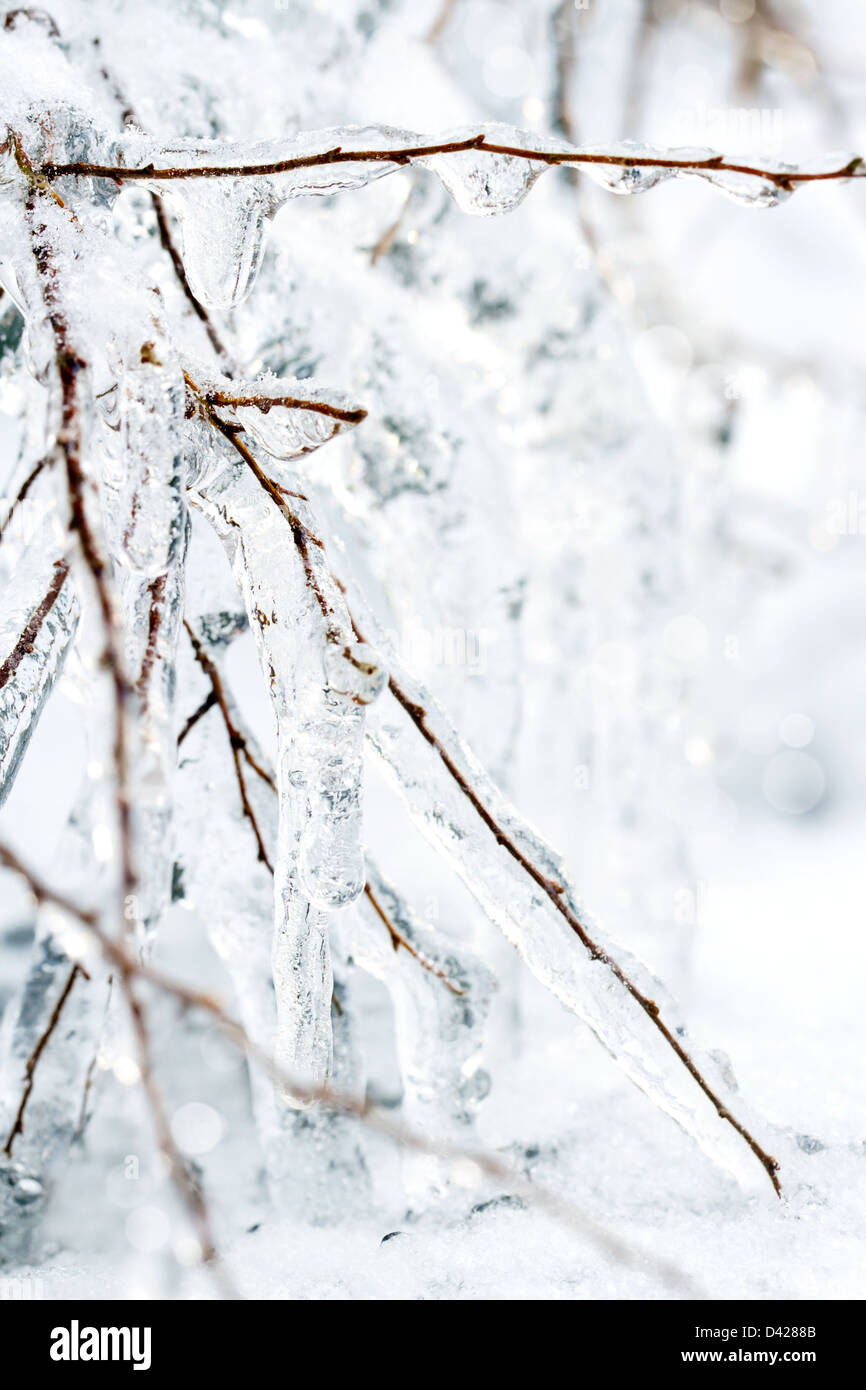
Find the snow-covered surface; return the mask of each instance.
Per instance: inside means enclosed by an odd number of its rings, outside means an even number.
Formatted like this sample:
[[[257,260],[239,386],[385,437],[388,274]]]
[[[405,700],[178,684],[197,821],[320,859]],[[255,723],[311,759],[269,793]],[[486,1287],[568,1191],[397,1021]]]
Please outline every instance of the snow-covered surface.
[[[165,658],[181,614],[186,480],[195,506],[185,595],[187,619],[228,680],[238,721],[283,794],[252,778],[249,794],[275,859],[278,916],[272,957],[272,889],[238,802],[225,729],[212,711],[184,742],[169,831],[167,749],[209,687],[181,633],[178,694],[160,677],[135,751],[143,926],[154,963],[218,997],[294,1075],[367,1092],[422,1133],[499,1153],[520,1177],[516,1192],[467,1165],[407,1153],[349,1120],[312,1121],[246,1068],[210,1021],[153,996],[155,1062],[178,1144],[200,1170],[227,1267],[245,1296],[269,1298],[429,1298],[862,1297],[866,1198],[861,813],[865,772],[862,437],[864,184],[816,184],[769,211],[741,205],[691,177],[628,199],[552,171],[504,218],[463,216],[518,201],[531,182],[524,162],[456,155],[434,172],[353,165],[333,197],[296,197],[261,232],[287,187],[236,179],[235,197],[184,184],[173,200],[193,288],[208,300],[245,381],[367,410],[367,419],[303,460],[299,450],[328,440],[316,415],[265,414],[251,430],[302,523],[326,537],[365,637],[424,681],[523,817],[561,853],[567,879],[605,933],[665,981],[714,1085],[780,1162],[783,1200],[634,1009],[555,931],[557,916],[502,858],[388,697],[365,650],[335,670],[333,651],[353,641],[343,599],[314,547],[312,563],[331,606],[332,641],[299,570],[283,564],[285,527],[242,468],[186,430],[177,356],[201,390],[227,387],[156,243],[144,190],[124,190],[113,213],[64,179],[68,204],[94,225],[88,240],[50,212],[72,326],[91,343],[94,394],[119,381],[117,416],[95,414],[106,543],[119,559],[131,657],[146,644],[146,583],[169,574]],[[511,143],[682,146],[831,169],[861,151],[865,108],[851,76],[866,47],[866,22],[848,6],[762,6],[738,24],[710,4],[643,5],[459,0],[430,43],[437,5],[249,4],[226,6],[53,5],[66,52],[38,32],[5,38],[8,119],[37,132],[27,45],[50,111],[88,110],[87,158],[190,159],[202,139],[319,150],[332,142],[302,133],[361,126],[464,134],[503,122]],[[7,1266],[54,1297],[215,1296],[151,1141],[120,1002],[96,993],[74,999],[42,1062],[18,1156],[54,1182],[38,1263]],[[93,659],[99,631],[88,609],[0,817],[0,836],[51,881],[90,905],[111,809],[109,710]],[[34,911],[19,882],[3,874],[4,1117],[17,1103],[26,1029],[13,1036]],[[14,497],[43,424],[42,395],[17,355],[0,360],[4,470]],[[33,605],[59,542],[44,478],[3,549],[16,562],[11,622]],[[16,291],[32,314],[29,365],[43,373],[52,356],[10,195],[2,215]],[[392,918],[464,995],[390,945],[359,891],[361,835]],[[631,1265],[526,1200],[527,1177],[639,1252]],[[75,945],[42,910],[37,927],[49,1000]],[[149,135],[119,134],[118,104],[92,55],[99,52]],[[257,638],[214,630],[214,614],[241,609],[223,553],[222,540]],[[555,137],[558,35],[571,127]],[[87,1128],[78,1136],[84,1079],[98,1046]],[[151,321],[159,369],[131,351]],[[131,484],[145,511],[137,533],[125,526]],[[26,697],[38,717],[54,669]],[[310,55],[286,82],[286,52]],[[517,819],[514,838],[546,853]],[[618,1066],[573,1014],[602,1035]],[[112,901],[110,850],[100,871]]]

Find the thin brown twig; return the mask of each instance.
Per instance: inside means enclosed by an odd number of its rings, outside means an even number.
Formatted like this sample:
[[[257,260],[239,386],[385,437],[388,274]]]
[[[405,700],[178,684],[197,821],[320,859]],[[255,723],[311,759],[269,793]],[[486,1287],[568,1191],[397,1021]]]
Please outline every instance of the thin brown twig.
[[[376,913],[389,933],[395,952],[402,947],[416,960],[421,967],[442,981],[452,993],[458,996],[465,996],[465,991],[454,983],[446,974],[423,956],[406,937],[399,932],[381,905],[369,882],[364,886],[364,892]]]
[[[41,171],[48,179],[65,176],[110,178],[118,182],[141,180],[165,181],[195,177],[227,177],[268,176],[300,169],[349,162],[383,162],[404,165],[417,159],[443,153],[459,152],[481,147],[485,140],[484,134],[458,141],[388,150],[346,151],[340,146],[312,155],[295,157],[257,165],[220,166],[200,165],[187,168],[157,168],[151,164],[140,168],[127,168],[123,166],[106,166],[86,163],[46,164]]]
[[[362,408],[345,409],[329,403],[288,396],[271,397],[258,394],[235,395],[229,392],[217,391],[205,391],[202,398],[209,404],[224,407],[233,407],[242,408],[253,407],[266,414],[274,407],[279,407],[314,412],[342,422],[356,424],[364,420],[368,412]]]
[[[212,346],[223,362],[229,375],[236,369],[230,354],[223,343],[207,311],[197,298],[191,287],[167,217],[160,198],[156,192],[152,192],[151,197],[160,243],[170,259],[181,290],[189,306],[202,323]],[[100,75],[111,91],[115,101],[120,108],[121,123],[124,127],[135,126],[142,128],[135,111],[115,74],[105,63],[100,65]],[[92,40],[95,50],[101,54],[101,40],[97,37]]]
[[[441,0],[439,9],[425,37],[425,42],[431,45],[436,44],[441,37],[454,14],[456,8],[457,0]]]
[[[45,468],[50,462],[50,456],[46,455],[39,459],[22,484],[3,521],[0,525],[0,541],[4,537],[16,511],[26,498],[32,486]]]
[[[330,630],[333,624],[333,609],[319,582],[310,555],[310,544],[322,548],[322,543],[304,524],[286,502],[284,492],[261,467],[251,450],[239,439],[237,428],[222,419],[207,403],[193,381],[187,375],[187,382],[201,404],[205,418],[232,446],[250,469],[262,488],[271,498],[289,525],[302,561],[307,584],[315,597],[323,617]]]
[[[219,670],[194,632],[188,621],[184,618],[184,626],[191,642],[196,659],[211,683],[212,692],[220,709],[229,739],[241,800],[243,814],[249,821],[256,840],[258,860],[273,874],[273,869],[255,813],[249,799],[241,762],[241,753],[262,777],[268,780],[265,773],[255,762],[246,744],[246,740],[232,719]]]
[[[61,558],[54,562],[52,578],[46,593],[19,636],[12,650],[0,666],[0,690],[4,687],[16,671],[22,660],[33,652],[37,638],[45,621],[55,605],[69,573],[70,566],[67,559]]]
[[[377,265],[380,259],[389,252],[394,243],[405,218],[410,199],[411,193],[406,198],[398,214],[384,230],[370,251],[370,262],[372,266]]]
[[[159,633],[162,622],[167,575],[163,574],[153,579],[148,587],[151,602],[150,603],[148,619],[148,635],[140,672],[136,685],[136,690],[143,700],[146,700],[147,690],[154,663],[157,657],[157,648]]]
[[[218,704],[216,693],[212,687],[200,705],[187,719],[178,736],[178,748],[182,745],[188,735],[209,710]]]
[[[242,177],[269,176],[304,168],[354,162],[382,162],[403,165],[435,155],[473,150],[483,153],[508,156],[551,165],[600,165],[631,169],[648,168],[679,170],[686,172],[731,172],[764,179],[783,189],[789,189],[795,184],[847,179],[855,176],[864,162],[860,156],[831,171],[774,170],[727,160],[720,154],[701,159],[679,159],[661,156],[644,156],[582,151],[547,151],[490,142],[483,133],[465,140],[431,145],[383,150],[344,151],[340,146],[315,154],[255,165],[217,166],[204,164],[185,168],[145,166],[139,169],[83,163],[45,164],[40,171],[49,180],[64,176],[108,178],[120,182],[139,180],[162,181],[208,177]]]
[[[222,361],[227,372],[230,376],[237,368],[228,350],[225,346],[208,312],[195,295],[191,287],[167,217],[159,195],[154,192],[151,196],[160,242],[170,259],[181,289],[191,309],[200,320],[215,351]]]
[[[35,1082],[35,1075],[40,1059],[57,1027],[65,1005],[79,975],[89,978],[83,967],[78,964],[74,964],[53,1009],[46,1027],[36,1043],[25,1064],[23,1089],[14,1121],[3,1147],[3,1152],[10,1158],[15,1138],[24,1132],[24,1116]]]
[[[581,1212],[571,1201],[529,1180],[495,1154],[447,1142],[436,1141],[396,1121],[375,1106],[369,1098],[344,1093],[328,1085],[312,1086],[290,1075],[231,1018],[215,998],[193,989],[134,957],[100,928],[97,913],[78,907],[62,894],[50,888],[7,847],[0,843],[0,863],[22,877],[37,901],[54,903],[77,917],[93,936],[108,961],[120,971],[122,977],[140,979],[176,999],[182,1007],[200,1010],[212,1017],[240,1049],[273,1080],[300,1100],[353,1116],[402,1147],[451,1161],[472,1163],[484,1175],[502,1183],[601,1248],[608,1255],[626,1265],[649,1265],[666,1284],[692,1296],[698,1293],[690,1279],[663,1257],[638,1252]]]

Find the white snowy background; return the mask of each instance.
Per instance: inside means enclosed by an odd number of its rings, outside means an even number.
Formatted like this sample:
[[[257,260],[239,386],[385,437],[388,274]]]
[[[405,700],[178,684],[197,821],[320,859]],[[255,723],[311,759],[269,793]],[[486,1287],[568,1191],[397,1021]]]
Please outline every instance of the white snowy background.
[[[705,1296],[762,1298],[862,1297],[866,1155],[862,796],[866,765],[864,349],[866,188],[817,183],[770,210],[741,205],[694,178],[626,198],[552,170],[516,211],[500,218],[464,217],[428,171],[407,168],[362,190],[295,202],[275,220],[259,285],[223,326],[240,361],[329,382],[369,409],[365,423],[315,456],[321,509],[370,575],[380,618],[521,812],[561,852],[582,899],[611,935],[667,981],[694,1036],[730,1069],[780,1164],[783,1195],[741,1187],[628,1082],[588,1031],[539,985],[416,831],[372,765],[368,777],[364,837],[384,872],[448,941],[470,945],[499,978],[483,1052],[492,1087],[478,1109],[473,1140],[569,1200],[633,1248],[667,1258]],[[430,133],[489,119],[590,145],[630,139],[796,162],[865,151],[866,16],[858,3],[670,0],[379,2],[46,3],[80,64],[93,37],[144,127],[159,137],[273,138],[299,130],[375,122]],[[275,1210],[265,1193],[245,1065],[209,1023],[158,1002],[158,1065],[180,1142],[202,1171],[226,1261],[245,1296],[275,1298],[654,1298],[672,1294],[651,1264],[623,1265],[562,1223],[464,1165],[443,1197],[416,1204],[404,1192],[400,1153],[382,1137],[363,1138],[369,1191],[340,1186],[329,1211],[312,1223],[297,1192]],[[155,1156],[139,1094],[108,1047],[93,1118],[58,1175],[40,1260],[14,1272],[41,1280],[47,1297],[215,1296],[207,1271],[187,1267],[184,1223]],[[71,662],[52,695],[0,819],[0,836],[51,880],[61,835],[86,765],[78,671]],[[173,905],[162,924],[155,960],[231,1003],[234,990],[192,901]],[[399,1106],[392,1007],[382,986],[358,976],[356,1007],[370,1094]],[[8,873],[0,879],[0,1004],[13,1001],[26,973],[33,909],[26,890]],[[249,633],[232,645],[225,665],[236,698],[265,750],[274,739]],[[13,475],[23,386],[9,366],[0,380],[2,470]],[[254,849],[240,833],[224,847],[238,884],[254,869]],[[193,544],[202,575],[224,563],[198,519]],[[178,710],[181,722],[205,693],[197,685]],[[180,300],[155,250],[153,274]]]

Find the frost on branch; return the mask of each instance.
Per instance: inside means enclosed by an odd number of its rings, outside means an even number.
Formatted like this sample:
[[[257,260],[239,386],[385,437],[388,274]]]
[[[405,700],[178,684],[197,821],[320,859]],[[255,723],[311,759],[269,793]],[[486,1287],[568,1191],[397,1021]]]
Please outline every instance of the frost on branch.
[[[571,871],[518,811],[529,761],[537,797],[591,753],[609,772],[627,771],[646,740],[661,759],[679,690],[648,635],[671,619],[682,494],[671,449],[657,438],[609,307],[576,263],[574,189],[555,174],[563,167],[615,194],[638,193],[676,177],[702,180],[751,207],[776,206],[801,185],[861,177],[862,164],[848,155],[804,165],[631,142],[586,145],[487,120],[429,132],[343,119],[323,94],[361,40],[344,32],[309,79],[303,120],[284,108],[285,72],[262,58],[262,108],[274,110],[273,138],[246,138],[245,91],[228,100],[216,72],[230,16],[201,28],[202,54],[181,45],[159,106],[115,32],[121,71],[66,5],[57,23],[22,10],[0,32],[0,281],[24,329],[2,342],[2,371],[22,397],[20,456],[2,513],[0,645],[0,798],[6,798],[50,693],[72,655],[89,750],[56,869],[66,908],[28,878],[39,901],[33,959],[5,1016],[3,1226],[10,1259],[39,1248],[38,1212],[95,1101],[88,1079],[122,1038],[144,1083],[164,1160],[206,1256],[211,1222],[188,1154],[172,1137],[148,1031],[150,987],[185,1005],[176,1047],[191,1044],[195,1008],[242,1025],[258,1156],[272,1207],[295,1218],[335,1221],[374,1202],[376,1150],[361,1135],[377,1085],[407,1124],[404,1187],[413,1204],[456,1203],[454,1153],[471,1147],[476,1112],[489,1090],[496,994],[520,993],[513,961],[487,926],[494,924],[544,991],[582,1021],[645,1094],[744,1184],[779,1187],[765,1126],[733,1090],[729,1069],[693,1046],[665,989],[583,909],[601,874],[583,846]],[[641,889],[684,857],[676,835],[639,825],[640,847],[615,874],[642,909],[618,913],[619,935],[659,925]],[[159,972],[187,947],[194,971],[221,970],[226,1009]],[[392,1086],[368,1077],[368,1029],[387,1033]],[[550,176],[503,233],[459,216],[514,213],[546,172]],[[615,630],[601,667],[615,691],[575,678]],[[398,794],[385,813],[364,784],[372,765]],[[632,844],[616,807],[602,830]],[[440,867],[429,870],[410,826],[435,849]],[[117,981],[103,1034],[107,973]],[[509,1047],[528,1047],[518,1020]]]

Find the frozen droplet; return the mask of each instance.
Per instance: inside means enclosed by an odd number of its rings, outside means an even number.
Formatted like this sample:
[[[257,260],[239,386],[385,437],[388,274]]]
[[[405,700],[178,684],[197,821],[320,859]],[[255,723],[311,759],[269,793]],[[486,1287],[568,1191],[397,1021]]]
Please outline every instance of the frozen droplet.
[[[575,156],[574,167],[593,181],[612,192],[625,195],[644,192],[673,176],[676,170],[652,164],[632,163],[623,161],[663,158],[664,152],[630,141],[624,141],[612,145],[583,147]],[[580,154],[593,154],[598,158],[589,163],[581,162]],[[679,152],[674,151],[672,156],[676,158]],[[609,163],[603,162],[608,158],[613,161]]]
[[[508,212],[520,204],[540,176],[550,166],[543,161],[526,159],[514,154],[504,154],[481,148],[475,148],[428,156],[419,162],[435,172],[460,209],[474,215],[493,215]],[[445,137],[446,141],[457,141],[484,132],[486,145],[513,148],[533,148],[537,138],[510,126],[493,124],[453,133]]]
[[[206,307],[224,311],[243,301],[255,281],[264,251],[266,223],[275,208],[268,181],[250,177],[188,178],[154,185],[154,190],[167,200],[180,225],[184,268],[193,293]],[[170,160],[172,153],[169,149],[164,156]]]
[[[765,176],[728,169],[711,169],[694,169],[694,176],[701,178],[710,183],[738,203],[755,207],[773,207],[786,200],[794,190],[794,185],[782,183]]]

